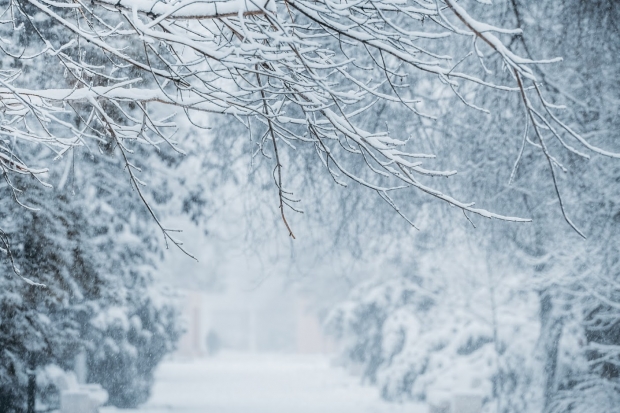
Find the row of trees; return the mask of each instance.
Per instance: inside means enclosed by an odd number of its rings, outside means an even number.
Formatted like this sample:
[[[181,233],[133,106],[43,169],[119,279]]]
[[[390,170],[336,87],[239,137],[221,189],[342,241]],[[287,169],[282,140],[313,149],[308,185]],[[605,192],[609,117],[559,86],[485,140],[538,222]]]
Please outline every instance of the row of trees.
[[[399,246],[401,253],[414,255],[396,274],[367,281],[354,289],[348,300],[333,311],[328,324],[347,344],[343,355],[348,364],[362,365],[365,377],[378,384],[386,399],[425,398],[444,383],[460,384],[485,395],[487,411],[516,412],[536,411],[553,412],[616,411],[618,402],[620,354],[620,314],[618,310],[620,219],[619,192],[620,164],[595,154],[566,153],[553,160],[559,172],[555,184],[542,178],[550,172],[548,162],[530,144],[541,144],[532,128],[516,127],[519,117],[527,116],[515,100],[483,93],[476,87],[462,94],[476,97],[478,105],[495,109],[491,116],[473,121],[471,112],[456,112],[442,96],[434,100],[442,122],[422,122],[418,127],[438,153],[464,166],[449,188],[462,196],[483,196],[494,210],[523,211],[534,221],[526,225],[494,225],[472,218],[473,229],[450,221],[436,230],[447,235],[439,242],[418,238],[413,247]],[[527,2],[512,0],[474,8],[476,15],[499,26],[522,27],[523,34],[512,39],[510,49],[527,56],[559,55],[565,58],[561,66],[537,66],[536,73],[551,102],[565,106],[566,125],[592,139],[598,145],[617,149],[620,66],[615,58],[620,42],[616,26],[620,18],[620,9],[615,2]],[[563,217],[552,207],[562,202],[586,241],[562,225]],[[507,145],[506,136],[521,136],[523,144]],[[564,141],[548,142],[550,149],[570,145]],[[554,128],[543,129],[543,140],[554,135]]]
[[[65,100],[59,108],[52,101],[12,100],[15,87],[35,87],[42,92],[77,86],[74,76],[88,78],[89,87],[108,83],[109,74],[101,75],[92,69],[105,64],[107,58],[77,44],[73,57],[60,53],[49,53],[65,34],[61,25],[37,12],[29,2],[11,2],[3,6],[0,33],[2,49],[0,56],[2,167],[4,197],[0,205],[2,238],[6,261],[2,271],[0,302],[0,412],[15,413],[32,409],[35,395],[38,408],[58,408],[58,390],[47,375],[51,364],[66,370],[74,370],[76,356],[85,355],[89,382],[101,384],[109,393],[109,403],[119,407],[134,407],[146,400],[153,382],[154,369],[166,354],[173,350],[182,330],[173,296],[156,283],[157,269],[166,245],[160,241],[156,227],[158,216],[150,206],[157,207],[160,214],[186,214],[196,223],[202,219],[206,201],[202,182],[187,179],[202,172],[201,161],[194,156],[178,157],[166,148],[155,152],[134,141],[119,143],[88,111],[81,101]],[[128,164],[127,153],[133,153],[145,167],[143,175],[151,185],[147,188],[138,187],[139,180],[134,173],[139,165]],[[132,127],[122,120],[123,108],[100,101],[107,113],[120,121],[119,129]],[[194,148],[193,134],[186,133],[183,138],[188,148]],[[78,129],[93,139],[75,140]],[[24,163],[48,166],[35,170],[29,169]],[[85,63],[83,67],[71,66],[72,58]],[[17,108],[25,104],[26,113]]]
[[[173,297],[153,283],[161,249],[148,212],[131,190],[128,181],[115,178],[119,171],[119,159],[104,153],[94,158],[87,151],[75,150],[50,173],[49,179],[58,183],[55,189],[44,188],[26,177],[12,181],[18,202],[6,196],[1,205],[3,236],[10,263],[4,266],[2,278],[0,336],[1,348],[0,411],[19,412],[25,409],[29,376],[36,374],[39,385],[37,400],[45,406],[58,408],[58,393],[45,376],[47,366],[54,364],[66,370],[73,370],[76,356],[81,353],[86,355],[89,382],[100,383],[109,393],[109,403],[121,407],[133,407],[147,399],[153,379],[153,371],[163,356],[173,350],[181,330]],[[164,204],[170,196],[161,186],[158,200]],[[43,149],[38,155],[42,160],[54,154]]]

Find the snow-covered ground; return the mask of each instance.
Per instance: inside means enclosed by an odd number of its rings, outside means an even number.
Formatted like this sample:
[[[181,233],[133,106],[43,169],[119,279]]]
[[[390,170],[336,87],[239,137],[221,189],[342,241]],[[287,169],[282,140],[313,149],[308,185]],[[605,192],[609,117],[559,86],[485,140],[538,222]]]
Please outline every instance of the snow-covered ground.
[[[216,357],[189,361],[166,361],[158,369],[151,399],[136,412],[143,413],[352,413],[426,413],[427,409],[423,405],[411,404],[391,404],[380,399],[376,388],[359,384],[359,379],[350,375],[340,368],[331,366],[328,357],[315,355],[263,355],[224,353]],[[119,412],[112,408],[102,408],[102,413]]]

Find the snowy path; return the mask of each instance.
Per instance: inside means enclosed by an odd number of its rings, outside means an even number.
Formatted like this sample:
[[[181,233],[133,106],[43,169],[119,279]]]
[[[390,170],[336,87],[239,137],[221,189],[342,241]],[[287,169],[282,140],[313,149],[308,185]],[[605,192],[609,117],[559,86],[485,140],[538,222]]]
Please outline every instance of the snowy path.
[[[321,356],[224,354],[213,359],[201,359],[190,362],[164,362],[157,372],[152,398],[136,413],[406,413],[426,413],[426,408],[420,405],[410,404],[403,405],[386,403],[380,399],[376,388],[360,385],[358,379],[349,375],[342,369],[331,367],[327,358]],[[103,408],[102,413],[120,412],[111,408]]]

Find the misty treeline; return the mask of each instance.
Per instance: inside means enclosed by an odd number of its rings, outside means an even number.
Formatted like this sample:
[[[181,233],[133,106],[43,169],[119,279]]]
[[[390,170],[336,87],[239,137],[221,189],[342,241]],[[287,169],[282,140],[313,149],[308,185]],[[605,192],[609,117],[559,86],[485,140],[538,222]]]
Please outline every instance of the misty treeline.
[[[227,186],[249,183],[270,196],[267,210],[278,220],[261,223],[259,232],[285,231],[292,239],[312,221],[325,227],[317,248],[362,258],[368,249],[393,260],[390,273],[355,278],[347,299],[331,309],[326,325],[345,342],[342,360],[378,386],[385,399],[423,399],[443,385],[484,393],[486,411],[517,412],[612,411],[618,402],[620,353],[619,292],[620,167],[618,63],[620,8],[614,0],[578,1],[471,0],[259,1],[7,0],[0,11],[0,63],[0,161],[4,182],[0,228],[5,255],[0,302],[0,406],[11,413],[25,409],[28,375],[38,371],[39,388],[46,389],[45,368],[52,363],[69,370],[77,354],[86,353],[90,381],[103,384],[116,406],[134,406],[147,398],[154,367],[173,348],[180,331],[172,301],[152,280],[167,245],[192,252],[165,223],[167,217],[183,214],[203,226]],[[53,406],[54,389],[38,396]]]
[[[387,274],[364,277],[352,284],[348,298],[328,312],[327,327],[345,343],[342,361],[378,387],[383,397],[393,401],[431,399],[435,394],[452,389],[484,395],[487,412],[617,412],[620,394],[620,166],[617,161],[594,155],[589,158],[566,152],[558,158],[558,187],[548,179],[549,165],[536,149],[535,132],[524,127],[525,113],[514,96],[484,94],[477,87],[462,93],[482,108],[491,109],[491,116],[481,116],[455,104],[451,97],[432,100],[440,122],[406,120],[401,127],[417,135],[443,159],[459,168],[459,174],[444,184],[453,194],[483,200],[490,210],[532,218],[532,223],[515,225],[472,219],[471,225],[451,208],[435,209],[424,198],[406,199],[424,222],[418,234],[406,232],[384,247]],[[522,27],[524,34],[510,40],[511,50],[527,56],[563,56],[562,64],[536,67],[535,73],[552,102],[566,105],[567,124],[599,145],[618,150],[620,67],[617,57],[620,47],[620,6],[613,1],[494,1],[494,6],[476,6],[476,15],[503,27]],[[567,212],[586,240],[562,222],[556,188],[561,194]],[[376,245],[362,227],[360,242]],[[389,217],[382,225],[393,234],[398,233]],[[364,206],[367,216],[377,216],[378,207]],[[572,143],[556,141],[549,146],[557,148]],[[554,133],[548,128],[542,134],[549,137]]]

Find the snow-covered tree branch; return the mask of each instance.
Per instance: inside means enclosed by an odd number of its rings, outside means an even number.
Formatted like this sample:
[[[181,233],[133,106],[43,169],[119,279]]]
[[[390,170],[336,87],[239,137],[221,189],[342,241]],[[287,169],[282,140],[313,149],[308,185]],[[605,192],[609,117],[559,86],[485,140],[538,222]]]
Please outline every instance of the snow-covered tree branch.
[[[125,166],[136,189],[142,186],[127,142],[133,141],[157,147],[166,144],[183,153],[174,137],[177,127],[169,106],[191,120],[203,112],[222,114],[238,118],[259,136],[256,149],[272,160],[283,220],[285,206],[297,211],[296,199],[287,188],[281,151],[293,150],[300,145],[314,147],[316,158],[339,185],[352,180],[376,192],[400,213],[390,195],[394,190],[416,189],[467,212],[507,221],[529,221],[475,207],[473,202],[460,201],[436,188],[429,178],[454,176],[456,169],[438,170],[423,165],[436,155],[416,152],[416,136],[397,136],[387,126],[367,130],[359,120],[373,115],[378,102],[407,108],[412,116],[433,118],[419,97],[413,95],[409,84],[427,82],[435,88],[448,88],[468,107],[478,110],[482,118],[493,108],[482,108],[459,92],[465,84],[475,84],[496,94],[511,94],[521,99],[525,113],[523,143],[536,147],[547,158],[562,212],[573,228],[557,185],[557,171],[567,170],[546,141],[556,138],[564,150],[587,158],[587,151],[618,158],[620,154],[597,148],[563,122],[557,106],[547,101],[536,74],[537,66],[558,63],[558,58],[535,60],[515,54],[507,44],[522,31],[518,28],[500,28],[477,20],[457,1],[394,0],[334,1],[285,0],[203,1],[97,0],[91,1],[10,0],[2,11],[0,44],[4,63],[0,75],[1,134],[6,141],[0,149],[0,162],[6,179],[17,173],[43,177],[49,165],[37,165],[19,155],[18,146],[43,145],[54,150],[59,158],[78,145],[88,147],[110,139],[126,159]],[[471,39],[471,51],[454,55],[452,45],[462,37]],[[488,64],[503,66],[508,73],[492,74]],[[351,159],[366,163],[363,170],[351,167]],[[479,66],[461,64],[468,59],[478,59]],[[160,226],[169,239],[174,241],[166,228]]]

